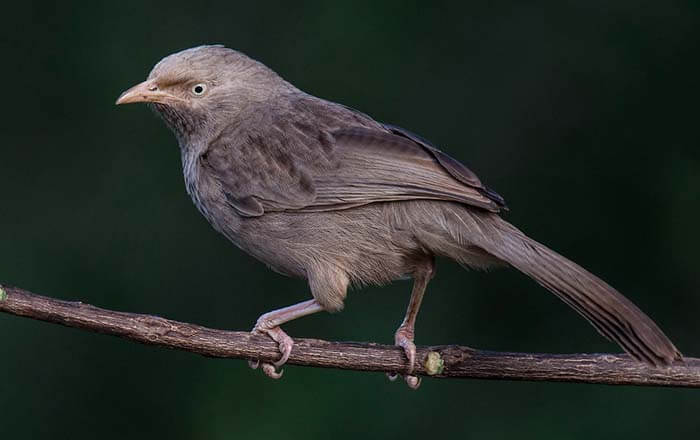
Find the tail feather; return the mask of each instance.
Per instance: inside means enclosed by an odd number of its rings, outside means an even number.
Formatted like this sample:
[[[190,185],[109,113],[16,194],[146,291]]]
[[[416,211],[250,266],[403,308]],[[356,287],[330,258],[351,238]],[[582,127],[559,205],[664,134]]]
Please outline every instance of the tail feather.
[[[465,264],[470,265],[475,246],[509,264],[532,278],[575,310],[591,323],[599,333],[618,344],[629,354],[639,360],[656,366],[669,364],[682,356],[673,344],[652,320],[630,301],[602,280],[571,261],[530,238],[497,215],[470,211],[450,209],[450,214],[455,214],[459,221],[448,221],[450,235],[464,245],[465,252],[460,254],[452,251],[449,256]]]

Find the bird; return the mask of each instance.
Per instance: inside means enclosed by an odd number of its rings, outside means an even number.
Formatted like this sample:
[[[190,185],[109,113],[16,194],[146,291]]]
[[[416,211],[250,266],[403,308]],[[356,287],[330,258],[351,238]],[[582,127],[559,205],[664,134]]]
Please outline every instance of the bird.
[[[416,374],[415,322],[426,289],[434,274],[436,257],[452,259],[464,267],[479,269],[509,265],[530,277],[584,317],[603,336],[616,343],[633,358],[657,368],[682,359],[682,355],[660,328],[630,300],[592,273],[531,238],[503,218],[507,205],[499,194],[485,185],[474,172],[421,136],[400,127],[378,121],[353,108],[306,94],[259,61],[221,45],[202,45],[168,55],[153,67],[146,80],[121,93],[115,104],[146,102],[174,133],[179,146],[186,189],[196,207],[213,228],[245,252],[280,274],[308,280],[311,299],[260,315],[251,333],[268,336],[279,345],[280,360],[262,363],[262,371],[271,378],[279,378],[293,348],[293,339],[279,326],[312,313],[342,311],[349,287],[384,284],[398,279],[413,278],[412,290],[405,316],[394,335],[394,342],[406,355],[406,369],[400,373],[412,389],[421,384]],[[261,363],[250,359],[251,368]]]

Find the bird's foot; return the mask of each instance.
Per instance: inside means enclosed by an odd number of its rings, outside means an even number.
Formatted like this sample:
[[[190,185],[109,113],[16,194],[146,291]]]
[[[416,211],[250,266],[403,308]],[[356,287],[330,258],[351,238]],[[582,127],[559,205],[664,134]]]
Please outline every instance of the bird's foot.
[[[414,331],[401,325],[395,334],[395,345],[403,348],[408,360],[407,375],[411,375],[414,369],[416,353],[416,347],[414,343]]]
[[[253,334],[266,335],[273,339],[278,345],[281,355],[280,359],[272,363],[262,362],[262,371],[269,377],[273,379],[277,379],[281,378],[283,374],[283,370],[278,371],[278,368],[285,364],[287,361],[291,352],[294,343],[291,337],[286,334],[278,325],[267,329],[259,320],[258,322],[251,332]],[[259,360],[253,361],[249,361],[249,366],[254,369],[261,365]]]
[[[420,385],[421,381],[419,377],[412,375],[414,369],[416,354],[416,347],[414,343],[414,333],[413,329],[403,325],[395,332],[395,345],[403,348],[405,354],[408,360],[408,365],[406,373],[402,375],[410,389],[417,389]],[[396,379],[398,375],[395,373],[388,373],[387,377],[392,381]]]
[[[265,334],[277,342],[281,356],[279,360],[273,363],[265,362],[262,365],[262,369],[265,374],[271,378],[278,379],[282,376],[282,372],[276,370],[288,361],[294,342],[279,326],[284,323],[300,317],[321,311],[322,307],[314,300],[308,300],[283,308],[271,311],[260,316],[257,321],[251,333],[260,335]],[[254,369],[260,365],[260,361],[249,361],[250,367]]]

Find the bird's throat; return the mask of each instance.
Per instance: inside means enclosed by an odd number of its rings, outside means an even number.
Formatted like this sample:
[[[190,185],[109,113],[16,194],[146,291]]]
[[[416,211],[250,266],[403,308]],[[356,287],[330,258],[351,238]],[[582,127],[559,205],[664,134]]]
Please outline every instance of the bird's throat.
[[[157,103],[150,103],[149,105],[154,112],[159,115],[173,132],[181,143],[190,139],[205,126],[205,118],[196,112],[184,108],[180,108],[176,106]]]

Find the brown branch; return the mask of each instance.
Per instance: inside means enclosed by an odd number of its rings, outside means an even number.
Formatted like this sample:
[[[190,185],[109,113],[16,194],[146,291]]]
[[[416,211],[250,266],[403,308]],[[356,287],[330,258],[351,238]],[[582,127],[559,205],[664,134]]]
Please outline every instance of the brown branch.
[[[688,387],[700,387],[700,359],[690,358],[666,368],[653,368],[633,360],[625,355],[599,354],[581,354],[563,355],[493,352],[458,346],[418,347],[417,374],[443,378],[450,377],[539,381],[556,381],[627,385],[646,385]],[[41,296],[19,289],[0,286],[0,311],[16,315],[112,335],[139,342],[187,351],[210,357],[247,359],[276,360],[279,355],[276,344],[266,337],[254,336],[247,332],[216,330],[154,316],[111,311],[78,302],[68,302]],[[400,372],[405,369],[406,361],[401,349],[391,346],[368,343],[329,342],[316,339],[296,339],[288,364],[367,371]],[[436,375],[437,368],[426,363],[429,353],[431,359],[441,359],[445,367]]]

